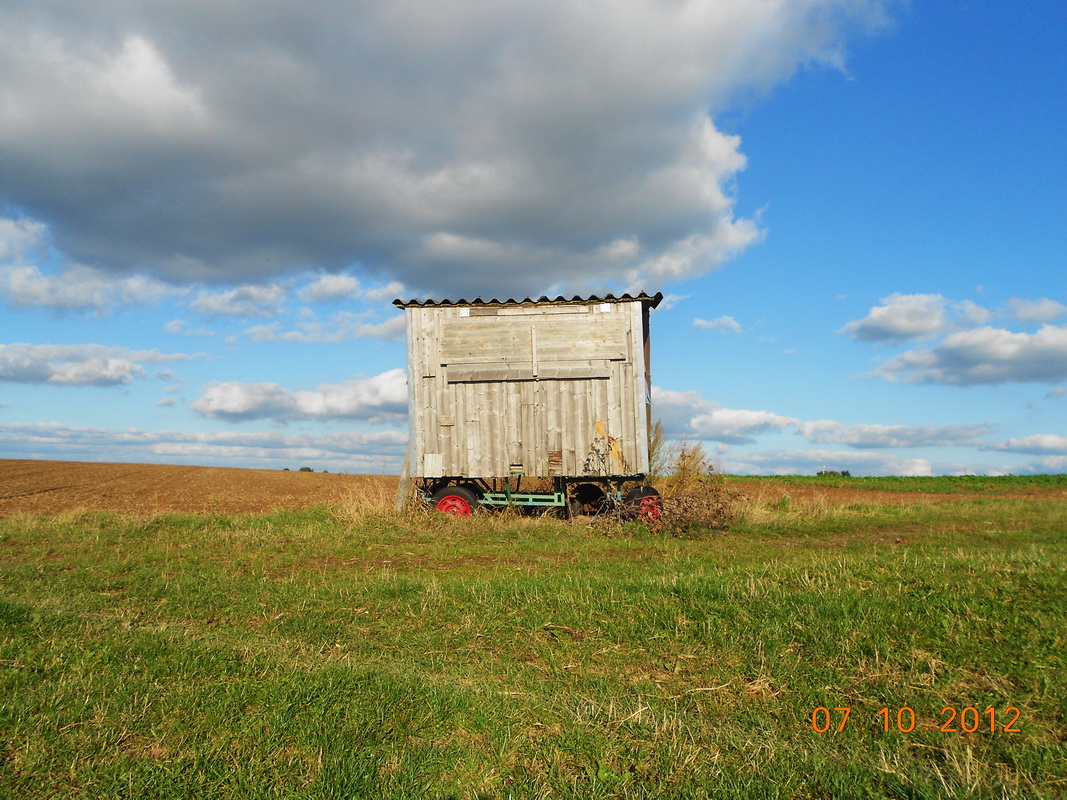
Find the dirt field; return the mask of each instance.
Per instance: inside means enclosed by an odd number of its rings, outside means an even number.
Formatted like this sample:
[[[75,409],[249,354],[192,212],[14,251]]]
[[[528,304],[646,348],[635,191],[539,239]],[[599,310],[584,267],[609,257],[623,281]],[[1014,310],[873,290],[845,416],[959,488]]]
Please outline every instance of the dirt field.
[[[52,514],[75,510],[99,510],[138,515],[171,512],[208,513],[260,513],[274,510],[357,504],[364,499],[380,507],[388,507],[396,493],[397,477],[182,466],[16,460],[0,460],[0,517],[17,513]],[[940,495],[821,486],[802,486],[750,481],[739,487],[750,502],[770,503],[787,493],[792,503],[838,505],[861,503],[924,503],[965,499],[962,494]],[[1028,497],[1031,492],[1009,492],[1003,496]],[[1041,493],[1045,497],[1063,495],[1067,492]]]
[[[257,513],[274,510],[336,505],[363,496],[381,499],[383,495],[395,496],[397,477],[366,476],[207,467],[14,460],[0,460],[0,517],[16,513],[53,514],[78,509],[110,511],[133,514],[151,514],[163,512],[222,513]]]

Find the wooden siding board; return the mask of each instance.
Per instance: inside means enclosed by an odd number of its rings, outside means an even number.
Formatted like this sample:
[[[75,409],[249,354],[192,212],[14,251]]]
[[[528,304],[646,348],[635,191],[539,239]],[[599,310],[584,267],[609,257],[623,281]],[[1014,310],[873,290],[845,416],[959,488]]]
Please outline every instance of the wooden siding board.
[[[522,463],[521,403],[521,394],[513,386],[508,388],[506,401],[506,411],[507,435],[504,443],[507,453],[506,459],[507,465]]]
[[[586,475],[585,462],[591,442],[591,433],[593,429],[591,422],[590,403],[590,387],[588,382],[576,382],[574,388],[574,424],[570,434],[575,455],[574,475]]]
[[[597,314],[584,317],[570,317],[530,315],[503,318],[493,317],[468,317],[444,321],[441,326],[441,364],[542,363],[595,359],[624,360],[630,358],[629,332],[625,314]]]
[[[561,415],[566,422],[561,434],[563,454],[563,463],[562,468],[565,475],[576,475],[580,474],[577,455],[575,429],[577,416],[576,411],[577,406],[576,401],[574,384],[567,384],[561,385],[561,406],[563,410]]]
[[[602,360],[585,360],[583,361],[543,364],[535,369],[531,362],[504,364],[452,364],[443,368],[447,373],[448,383],[461,383],[482,382],[503,383],[521,381],[546,380],[607,379],[611,377],[610,361]]]
[[[504,477],[511,464],[523,464],[528,475],[582,475],[599,430],[616,441],[610,472],[642,472],[647,470],[647,353],[643,304],[635,303],[514,308],[480,309],[480,315],[465,316],[461,307],[408,307],[409,405],[414,472],[418,472],[427,454],[441,453],[445,475],[474,477]]]
[[[416,440],[418,431],[422,429],[419,416],[421,412],[421,407],[418,401],[416,387],[422,382],[411,377],[415,375],[421,375],[421,365],[417,363],[414,350],[416,317],[412,314],[405,312],[406,349],[408,369],[408,413],[409,427],[407,452],[405,461],[408,467],[408,475],[418,475],[421,470],[421,464],[415,461],[417,446]]]
[[[650,468],[648,448],[651,422],[651,388],[649,367],[650,351],[647,336],[649,310],[642,304],[636,303],[631,305],[631,335],[634,342],[632,363],[633,375],[629,385],[634,401],[634,415],[636,426],[634,442],[638,454],[635,466],[638,472],[645,474]]]
[[[506,435],[505,415],[506,403],[506,384],[493,384],[489,387],[491,399],[488,409],[489,435],[489,441],[497,443],[504,442]],[[485,454],[481,467],[484,475],[493,475],[496,465],[493,460],[507,455],[502,452],[502,448],[498,446],[490,453]]]

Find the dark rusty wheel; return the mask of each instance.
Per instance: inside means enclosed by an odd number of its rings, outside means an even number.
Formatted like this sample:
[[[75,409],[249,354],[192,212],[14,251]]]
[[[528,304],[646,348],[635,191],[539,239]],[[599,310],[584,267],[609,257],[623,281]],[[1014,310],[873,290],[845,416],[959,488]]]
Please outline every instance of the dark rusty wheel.
[[[656,523],[662,516],[662,501],[657,489],[647,485],[643,485],[630,490],[626,496],[626,504],[633,508],[639,520],[650,523]]]
[[[459,517],[470,517],[479,504],[478,499],[474,492],[464,487],[452,486],[440,489],[433,494],[431,501],[437,511]]]
[[[602,486],[591,483],[582,483],[572,487],[568,504],[568,512],[570,517],[601,514],[605,509],[607,500],[606,492]]]

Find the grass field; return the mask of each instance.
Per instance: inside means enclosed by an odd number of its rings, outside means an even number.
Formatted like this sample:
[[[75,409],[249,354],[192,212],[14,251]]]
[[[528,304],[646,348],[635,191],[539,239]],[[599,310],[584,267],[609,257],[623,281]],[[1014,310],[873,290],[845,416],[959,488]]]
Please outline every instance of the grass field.
[[[961,476],[872,476],[868,477],[816,476],[782,476],[774,479],[774,483],[782,486],[831,487],[842,487],[857,491],[879,490],[918,493],[957,494],[978,492],[998,495],[1011,492],[1067,491],[1067,475],[1051,474],[1047,475]],[[766,482],[767,478],[760,476],[730,476],[731,483],[741,487],[749,484]]]
[[[256,516],[194,515],[131,516],[81,512],[0,518],[0,797],[335,798],[761,797],[806,798],[1063,797],[1067,791],[1067,506],[1060,493],[1030,483],[1027,497],[966,497],[939,502],[835,505],[749,499],[732,530],[674,539],[638,525],[609,529],[504,516],[463,520],[393,514],[357,504]]]

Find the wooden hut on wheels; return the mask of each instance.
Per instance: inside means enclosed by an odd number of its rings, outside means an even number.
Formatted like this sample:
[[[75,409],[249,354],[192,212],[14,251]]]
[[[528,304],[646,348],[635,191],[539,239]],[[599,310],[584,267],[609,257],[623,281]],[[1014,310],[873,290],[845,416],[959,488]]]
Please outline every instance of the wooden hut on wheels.
[[[407,469],[424,496],[440,511],[466,516],[479,506],[512,505],[557,508],[570,515],[631,504],[643,514],[658,514],[658,497],[652,488],[642,485],[649,467],[650,389],[649,314],[662,301],[662,294],[638,295],[442,301],[394,300],[406,314],[410,437]]]

